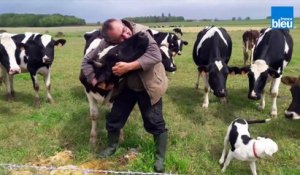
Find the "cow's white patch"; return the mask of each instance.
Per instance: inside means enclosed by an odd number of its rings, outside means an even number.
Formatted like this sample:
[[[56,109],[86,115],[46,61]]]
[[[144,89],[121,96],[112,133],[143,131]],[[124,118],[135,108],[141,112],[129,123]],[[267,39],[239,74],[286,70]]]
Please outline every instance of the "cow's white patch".
[[[261,73],[266,71],[269,67],[266,63],[265,60],[264,60],[258,59],[260,60],[257,60],[251,65],[250,70],[254,73],[254,77],[256,81],[257,80]]]
[[[15,53],[16,49],[17,48],[15,43],[11,37],[5,36],[1,38],[1,43],[5,49],[7,53],[9,58],[10,68],[13,70],[20,70],[20,68],[16,61]]]
[[[52,38],[50,35],[42,35],[41,37],[41,41],[44,47],[45,47],[51,42]]]
[[[200,49],[204,41],[207,40],[207,39],[212,37],[217,32],[225,44],[228,46],[227,42],[222,33],[217,27],[213,27],[209,29],[202,38],[197,46],[197,51]],[[197,53],[198,55],[198,52]]]
[[[86,54],[85,55],[89,53],[89,52],[97,47],[98,47],[99,43],[100,45],[101,39],[99,38],[97,38],[93,40],[89,46],[86,51]]]
[[[169,58],[167,59],[171,59],[168,51],[169,51],[168,47],[164,46],[161,46],[160,48],[163,53]],[[171,60],[171,65],[170,65],[173,69],[175,66]]]
[[[160,31],[152,30],[154,29],[149,29],[153,35],[160,33],[158,32]]]
[[[215,64],[219,70],[220,71],[223,67],[222,61],[215,61]]]
[[[104,50],[99,53],[98,54],[99,58],[98,56],[99,61],[104,55],[106,55],[108,51],[115,47],[116,46],[108,46],[108,47],[104,49]]]
[[[87,32],[84,33],[86,34],[91,34],[99,30],[95,29],[94,30]]]
[[[165,46],[169,47],[169,44],[167,40],[169,36],[169,34],[167,34],[163,40],[162,39],[161,45],[165,45]]]
[[[287,54],[289,50],[289,47],[286,41],[286,37],[285,39],[285,45],[284,52]]]
[[[288,63],[285,59],[283,62],[283,68],[285,68],[289,62]]]
[[[297,120],[300,119],[300,115],[299,115],[295,112],[291,111],[287,111],[286,109],[285,114],[288,115],[293,115],[293,119]]]
[[[23,73],[24,72],[26,71],[27,73],[27,63],[25,63],[25,60],[24,62],[26,56],[24,48],[23,50],[21,50],[20,54],[19,58],[20,56],[20,65],[19,65],[21,68]]]
[[[262,40],[265,34],[271,30],[271,28],[267,28],[263,34],[261,34],[257,42],[256,46],[260,45],[259,44]]]
[[[23,40],[22,39],[22,43],[26,43],[33,34],[34,36],[34,33],[29,32],[25,32],[25,36]]]

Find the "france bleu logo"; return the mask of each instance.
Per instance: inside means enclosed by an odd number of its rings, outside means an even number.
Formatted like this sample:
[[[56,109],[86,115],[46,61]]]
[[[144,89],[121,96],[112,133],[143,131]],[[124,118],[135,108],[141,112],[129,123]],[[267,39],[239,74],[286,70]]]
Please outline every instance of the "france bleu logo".
[[[293,7],[291,6],[273,6],[275,7],[271,7],[271,28],[280,29],[293,29],[294,27],[294,18]]]

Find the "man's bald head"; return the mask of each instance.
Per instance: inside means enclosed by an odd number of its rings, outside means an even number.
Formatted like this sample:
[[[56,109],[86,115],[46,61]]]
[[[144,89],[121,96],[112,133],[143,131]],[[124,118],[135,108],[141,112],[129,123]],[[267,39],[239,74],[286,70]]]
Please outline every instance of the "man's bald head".
[[[129,28],[125,26],[121,20],[117,19],[109,19],[103,23],[102,30],[104,39],[108,42],[117,44],[124,41],[124,39],[126,39],[132,35],[132,33]]]

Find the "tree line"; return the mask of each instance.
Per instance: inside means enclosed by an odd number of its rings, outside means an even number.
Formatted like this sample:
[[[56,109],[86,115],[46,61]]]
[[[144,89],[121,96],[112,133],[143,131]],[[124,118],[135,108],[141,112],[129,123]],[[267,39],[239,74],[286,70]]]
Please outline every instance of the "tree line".
[[[72,16],[57,14],[46,15],[42,14],[17,14],[10,13],[6,14],[0,14],[0,27],[50,27],[61,26],[80,25],[84,25],[86,24],[84,19],[81,19],[74,16]]]
[[[182,16],[173,16],[169,13],[168,15],[165,15],[163,12],[161,16],[148,16],[132,17],[127,17],[124,19],[138,23],[142,23],[159,22],[176,22],[185,21],[184,17]]]

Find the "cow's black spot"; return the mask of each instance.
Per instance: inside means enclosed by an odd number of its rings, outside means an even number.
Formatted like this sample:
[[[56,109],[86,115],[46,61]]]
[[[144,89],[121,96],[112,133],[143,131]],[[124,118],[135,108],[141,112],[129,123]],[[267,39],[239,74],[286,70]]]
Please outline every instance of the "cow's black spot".
[[[244,144],[247,145],[251,139],[248,135],[242,135],[241,138]]]
[[[245,120],[241,119],[237,119],[236,122],[240,124],[247,124]]]
[[[235,148],[234,144],[236,143],[238,135],[237,128],[235,125],[235,122],[233,122],[232,125],[232,127],[229,134],[229,141],[231,145],[231,150],[234,151],[235,149]]]

